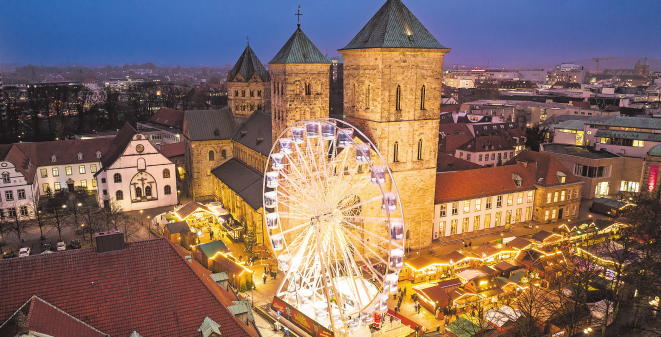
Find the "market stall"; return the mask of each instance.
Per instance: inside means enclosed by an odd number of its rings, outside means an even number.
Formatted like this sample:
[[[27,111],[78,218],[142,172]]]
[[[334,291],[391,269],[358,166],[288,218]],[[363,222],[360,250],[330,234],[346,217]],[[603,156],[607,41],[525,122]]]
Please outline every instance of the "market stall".
[[[446,262],[438,258],[431,256],[421,256],[408,261],[404,264],[408,267],[404,269],[400,274],[405,274],[405,279],[410,279],[414,283],[432,281],[445,278],[450,277],[450,265]]]
[[[438,285],[434,285],[432,286],[423,288],[421,287],[414,287],[413,289],[417,295],[417,298],[420,299],[419,303],[431,313],[434,315],[436,315],[438,309],[447,308],[450,298],[446,291],[446,289]]]
[[[248,290],[246,286],[254,283],[254,271],[245,264],[247,263],[237,261],[233,256],[221,253],[214,256],[211,261],[211,269],[213,273],[226,272],[229,278],[229,282],[236,290],[241,291]]]
[[[216,217],[214,213],[210,209],[203,205],[199,203],[195,202],[191,202],[174,211],[174,213],[179,220],[180,221],[186,221],[190,227],[197,228],[210,226],[216,224]]]
[[[240,242],[244,240],[245,232],[245,228],[242,224],[235,220],[231,214],[225,214],[218,217],[220,223],[227,236],[234,242]]]

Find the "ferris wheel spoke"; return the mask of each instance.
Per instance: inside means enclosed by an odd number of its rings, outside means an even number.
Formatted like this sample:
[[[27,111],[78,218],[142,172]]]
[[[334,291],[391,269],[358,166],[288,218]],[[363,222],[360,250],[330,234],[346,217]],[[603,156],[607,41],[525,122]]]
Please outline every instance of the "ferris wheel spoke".
[[[354,208],[356,208],[370,203],[375,201],[382,200],[383,200],[383,197],[381,196],[375,196],[367,200],[351,205],[342,209],[340,209],[341,212],[345,212]]]
[[[387,265],[387,260],[383,259],[382,254],[375,252],[372,248],[380,249],[381,250],[385,250],[387,254],[387,250],[380,247],[371,243],[367,243],[361,246],[361,247],[368,250],[369,252],[373,254],[375,258],[381,262],[386,263]],[[360,238],[356,236],[351,232],[345,229],[346,235],[353,238],[354,239],[362,242],[361,238]]]
[[[340,228],[344,231],[350,235],[357,238],[359,243],[364,241],[356,237],[354,233],[357,230],[370,236],[374,240],[372,241],[377,241],[382,244],[389,243],[389,241],[382,238],[382,237],[361,228],[345,221],[342,222],[346,225]],[[389,252],[387,249],[381,247],[377,244],[375,244],[371,241],[369,241],[364,244],[365,247],[368,243],[369,244],[379,249]],[[352,228],[355,230],[350,230],[347,226]]]
[[[298,225],[292,228],[290,228],[281,232],[282,235],[286,234],[293,231],[298,230],[305,227],[309,227],[310,226],[310,222],[309,221],[300,225]]]
[[[366,221],[372,224],[374,224],[383,225],[388,224],[389,220],[387,217],[372,217],[362,216],[358,215],[358,216],[345,215],[344,218],[347,219],[353,220]]]

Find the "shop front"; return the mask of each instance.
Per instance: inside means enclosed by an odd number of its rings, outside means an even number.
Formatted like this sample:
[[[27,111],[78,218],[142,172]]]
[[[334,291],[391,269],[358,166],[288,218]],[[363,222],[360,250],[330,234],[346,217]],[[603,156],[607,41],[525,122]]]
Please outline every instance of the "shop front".
[[[442,311],[442,309],[447,307],[450,300],[450,296],[446,293],[446,289],[438,285],[434,285],[434,286],[423,288],[414,287],[413,289],[417,295],[417,298],[420,299],[419,303],[433,315],[437,315],[439,311]]]
[[[405,263],[406,267],[403,271],[408,279],[413,283],[430,282],[446,278],[451,276],[450,265],[446,262],[433,256],[423,256],[408,261]]]
[[[217,223],[215,214],[210,209],[203,205],[199,203],[195,202],[191,202],[174,211],[174,213],[180,221],[186,221],[190,227],[198,229],[214,225]]]

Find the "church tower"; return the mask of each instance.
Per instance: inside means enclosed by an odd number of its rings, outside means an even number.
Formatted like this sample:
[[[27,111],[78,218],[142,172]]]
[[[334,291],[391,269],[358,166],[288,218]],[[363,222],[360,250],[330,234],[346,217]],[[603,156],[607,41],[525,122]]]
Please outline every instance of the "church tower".
[[[451,50],[441,45],[400,0],[388,0],[346,47],[339,50],[344,59],[344,106],[345,120],[358,128],[371,139],[385,158],[391,168],[400,193],[407,229],[407,247],[419,247],[429,245],[432,239],[432,234],[439,124],[444,54]]]
[[[274,142],[285,129],[296,121],[307,119],[329,117],[329,91],[330,69],[331,62],[325,57],[302,31],[299,24],[297,29],[287,42],[270,62],[271,80],[271,98],[272,138]]]
[[[228,90],[228,105],[235,117],[249,117],[253,111],[258,110],[266,112],[270,112],[270,75],[253,51],[248,45],[237,62],[234,67],[228,74],[227,84]]]

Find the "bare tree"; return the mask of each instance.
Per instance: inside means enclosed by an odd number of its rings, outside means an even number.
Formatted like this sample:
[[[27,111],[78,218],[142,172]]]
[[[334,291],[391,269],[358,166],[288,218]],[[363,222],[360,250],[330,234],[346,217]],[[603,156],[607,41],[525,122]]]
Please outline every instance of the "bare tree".
[[[23,243],[22,235],[29,229],[31,223],[20,214],[18,213],[21,206],[14,201],[10,203],[10,207],[6,210],[10,213],[8,213],[8,220],[4,223],[9,232],[17,236],[20,243]]]
[[[521,290],[512,302],[513,306],[521,310],[522,316],[515,320],[513,320],[519,332],[522,337],[532,337],[544,335],[544,323],[551,319],[554,314],[554,310],[550,302],[554,300],[555,296],[538,286],[528,283],[527,288]]]
[[[50,219],[50,224],[53,228],[57,230],[58,234],[58,241],[62,240],[62,232],[65,228],[69,226],[69,224],[66,220],[66,205],[62,205],[60,208],[56,207],[52,208],[51,211],[52,213]]]
[[[46,209],[45,208],[44,201],[39,199],[39,192],[37,191],[33,195],[32,202],[30,206],[33,213],[34,213],[40,232],[40,240],[44,240],[45,238],[43,231],[43,227],[46,225],[44,221],[44,215],[42,212],[42,208]]]
[[[90,236],[89,242],[93,244],[94,233],[101,232],[106,230],[104,223],[104,219],[103,214],[101,209],[95,209],[91,207],[87,207],[81,214],[81,216],[83,223],[83,235],[88,232]]]

